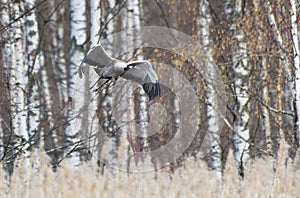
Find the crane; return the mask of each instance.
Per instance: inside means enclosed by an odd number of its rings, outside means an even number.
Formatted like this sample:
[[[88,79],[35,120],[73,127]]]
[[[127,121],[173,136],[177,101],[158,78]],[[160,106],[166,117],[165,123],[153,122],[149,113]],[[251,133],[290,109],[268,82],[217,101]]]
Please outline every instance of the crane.
[[[108,79],[100,87],[96,89],[96,91],[100,89],[103,85],[107,83],[111,80],[116,80],[120,77],[129,80],[133,81],[141,85],[148,96],[150,101],[160,96],[161,92],[161,89],[156,72],[155,72],[151,63],[147,61],[143,60],[139,61],[133,61],[127,62],[113,58],[106,52],[101,44],[98,44],[90,49],[87,54],[82,61],[79,68],[79,75],[81,79],[84,73],[84,66],[83,68],[84,63],[89,64],[87,65],[93,66],[96,72],[99,76],[99,78],[96,82],[91,88],[92,88],[102,79]]]

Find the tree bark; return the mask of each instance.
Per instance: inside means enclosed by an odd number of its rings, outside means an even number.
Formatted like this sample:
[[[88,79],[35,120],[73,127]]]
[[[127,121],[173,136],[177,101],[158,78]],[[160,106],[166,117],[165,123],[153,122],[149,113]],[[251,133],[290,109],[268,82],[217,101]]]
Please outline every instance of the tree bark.
[[[0,96],[1,102],[0,101],[1,123],[1,133],[3,136],[1,143],[3,146],[0,150],[1,151],[0,160],[2,163],[5,171],[6,170],[10,175],[13,173],[14,167],[14,158],[15,153],[14,148],[14,133],[12,124],[11,111],[11,99],[9,83],[8,78],[9,80],[8,70],[9,64],[8,60],[3,57],[3,53],[5,57],[5,52],[2,52],[6,50],[7,49],[0,49],[0,58],[1,63],[0,70],[0,92],[1,92]]]
[[[61,103],[61,97],[59,92],[58,81],[58,77],[55,71],[55,65],[56,61],[54,56],[53,58],[53,53],[55,52],[53,40],[53,35],[55,35],[56,30],[54,26],[50,21],[51,17],[53,17],[48,14],[53,12],[53,7],[54,5],[49,2],[45,2],[37,8],[39,15],[38,22],[41,41],[41,50],[43,54],[43,59],[44,61],[43,66],[45,70],[46,80],[44,87],[46,89],[44,93],[48,96],[42,105],[48,105],[51,113],[51,123],[53,129],[45,133],[45,145],[46,152],[52,152],[56,153],[52,155],[52,162],[54,166],[58,166],[56,164],[63,153],[63,149],[65,142],[65,136],[63,124],[64,124],[64,118],[63,111]],[[57,138],[58,147],[53,144],[54,133]],[[47,141],[51,141],[53,143],[46,143]],[[46,148],[46,145],[50,146]]]
[[[217,108],[221,105],[219,99],[217,88],[215,81],[216,81],[217,72],[215,66],[213,65],[212,46],[213,45],[210,33],[211,19],[209,6],[209,2],[206,0],[202,0],[199,6],[199,12],[200,14],[198,19],[199,29],[200,27],[199,34],[200,39],[201,37],[201,42],[205,52],[206,52],[206,68],[205,72],[207,72],[206,79],[207,88],[206,86],[207,107],[208,129],[207,135],[209,136],[210,146],[210,155],[209,164],[212,169],[216,171],[217,176],[221,181],[222,175],[222,150],[221,146],[220,135],[222,128],[221,124],[221,119]]]
[[[234,119],[233,128],[235,133],[233,137],[234,151],[234,158],[238,161],[239,165],[239,171],[242,178],[244,177],[244,170],[246,161],[249,159],[249,146],[250,130],[249,126],[250,122],[250,98],[247,92],[249,88],[247,80],[251,70],[251,66],[249,62],[249,58],[247,54],[247,48],[246,39],[242,29],[240,26],[240,23],[243,16],[243,5],[242,0],[237,0],[239,1],[234,1],[234,6],[231,1],[226,1],[225,6],[225,11],[228,18],[232,17],[232,23],[230,27],[231,36],[237,41],[237,49],[233,51],[232,60],[232,67],[234,74],[234,78],[233,87],[235,96],[234,113]]]
[[[297,11],[296,5],[297,7],[297,1],[295,0],[290,0],[291,8],[290,7],[291,25],[291,29],[293,45],[293,62],[295,70],[294,77],[295,97],[295,106],[296,122],[296,126],[298,142],[297,141],[298,147],[300,144],[300,68],[299,49],[299,43],[298,36],[299,32],[298,28]]]
[[[10,42],[14,41],[13,39],[12,32],[9,28],[6,32],[1,32],[1,46],[4,46],[0,50],[0,63],[1,61],[0,68],[0,101],[0,110],[1,122],[0,120],[1,126],[1,134],[3,135],[1,143],[2,143],[0,161],[2,162],[4,170],[6,170],[9,175],[13,174],[14,168],[14,163],[16,155],[15,146],[15,134],[13,124],[12,111],[11,106],[12,108],[12,96],[10,91],[11,89],[11,82],[10,84],[11,78],[10,71],[12,68],[12,58],[13,60],[12,51],[13,44]],[[4,3],[5,6],[1,7],[1,11],[0,15],[1,23],[0,21],[1,26],[8,24],[11,18],[11,4],[5,0]]]
[[[38,97],[39,97],[38,88],[38,80],[37,76],[40,69],[39,61],[38,60],[39,46],[38,25],[36,17],[34,13],[31,13],[25,16],[25,37],[26,41],[25,46],[26,51],[25,53],[27,58],[26,62],[28,66],[26,73],[28,80],[28,84],[26,100],[26,125],[28,136],[30,140],[29,143],[31,148],[32,147],[38,148],[38,144],[40,140],[39,120],[40,115],[39,114],[39,107],[40,105]],[[26,0],[24,7],[26,9],[30,9],[34,4],[35,0]]]

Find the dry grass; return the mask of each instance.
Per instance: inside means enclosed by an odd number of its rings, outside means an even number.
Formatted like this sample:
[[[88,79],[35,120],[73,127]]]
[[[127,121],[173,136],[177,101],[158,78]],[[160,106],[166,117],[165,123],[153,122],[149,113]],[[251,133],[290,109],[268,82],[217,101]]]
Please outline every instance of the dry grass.
[[[47,197],[51,198],[58,197],[160,197],[245,197],[299,197],[300,189],[300,175],[299,164],[297,161],[291,166],[278,165],[277,171],[274,173],[271,162],[264,160],[259,160],[250,166],[248,173],[245,180],[242,183],[237,176],[237,168],[233,159],[228,159],[227,165],[222,182],[222,187],[213,172],[208,170],[206,164],[200,161],[196,163],[187,161],[184,168],[178,170],[175,174],[171,175],[163,171],[158,172],[156,180],[153,173],[137,173],[128,175],[123,172],[118,172],[117,176],[113,176],[106,170],[103,176],[96,171],[97,167],[93,162],[76,168],[66,162],[59,168],[57,172],[53,172],[48,166],[46,157],[40,154],[39,158],[41,162],[39,170],[23,165],[33,163],[37,160],[36,155],[27,160],[20,161],[19,165],[11,179],[10,186],[4,179],[4,171],[0,172],[0,175],[3,180],[0,185],[1,198],[8,197]]]

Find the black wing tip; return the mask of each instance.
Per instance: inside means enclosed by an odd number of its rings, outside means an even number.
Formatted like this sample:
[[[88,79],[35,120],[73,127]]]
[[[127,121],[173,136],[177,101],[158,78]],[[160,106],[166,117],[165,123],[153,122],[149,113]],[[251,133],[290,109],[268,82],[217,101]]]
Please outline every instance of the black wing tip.
[[[144,83],[143,86],[144,91],[145,91],[149,98],[149,101],[153,100],[158,97],[160,96],[161,92],[161,88],[159,83],[158,83],[146,82],[148,83]]]

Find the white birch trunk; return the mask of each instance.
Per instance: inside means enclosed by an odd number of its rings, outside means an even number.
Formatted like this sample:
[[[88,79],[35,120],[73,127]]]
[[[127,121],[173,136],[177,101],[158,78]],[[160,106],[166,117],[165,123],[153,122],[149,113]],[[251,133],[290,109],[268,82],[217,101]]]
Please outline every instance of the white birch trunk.
[[[127,19],[125,13],[125,8],[119,8],[117,3],[124,3],[120,1],[112,0],[108,4],[109,9],[121,9],[118,15],[114,17],[113,13],[109,13],[106,7],[104,15],[108,14],[108,19],[112,21],[108,21],[104,22],[108,24],[106,31],[106,34],[110,35],[116,33],[121,34],[121,38],[117,37],[112,38],[108,36],[108,39],[104,39],[108,42],[104,44],[109,48],[111,46],[110,51],[113,57],[119,57],[121,54],[124,59],[123,43],[123,39],[127,36],[121,31],[124,31],[126,27],[125,25]],[[118,102],[113,99],[113,90],[116,83],[115,81],[112,85],[107,85],[113,87],[109,87],[108,91],[105,95],[105,99],[108,105],[105,105],[109,108],[106,108],[107,114],[107,118],[110,122],[116,118],[112,111],[115,111],[116,109],[121,110],[121,116],[123,121],[127,109],[126,96],[124,92],[123,86],[119,87],[118,91],[117,91],[120,97]],[[118,132],[107,142],[110,146],[111,164],[114,168],[109,169],[110,172],[115,175],[116,173],[116,168],[122,168],[126,162],[122,158],[125,154],[126,150],[119,149],[124,147],[124,143],[121,138],[122,138]],[[119,123],[117,124],[122,125],[121,129],[123,133],[127,133],[127,125],[123,123]]]
[[[298,136],[298,145],[300,145],[300,97],[300,68],[299,51],[299,47],[298,32],[299,34],[297,23],[298,23],[297,18],[297,1],[295,0],[290,0],[291,8],[290,7],[291,23],[291,29],[293,44],[293,58],[295,71],[294,76],[295,96],[295,105],[296,119],[297,117],[296,124],[296,128]]]
[[[248,143],[250,135],[249,136],[250,131],[248,126],[250,119],[249,105],[248,103],[250,98],[246,91],[249,89],[246,82],[242,82],[249,73],[249,64],[246,53],[247,53],[245,40],[243,33],[238,33],[236,37],[239,43],[240,50],[236,51],[233,57],[233,67],[235,74],[237,78],[236,78],[234,83],[237,103],[234,110],[237,118],[234,122],[234,129],[238,133],[234,135],[234,143],[237,149],[234,153],[236,159],[240,162],[244,163],[249,157],[249,143]]]
[[[109,95],[110,90],[109,83],[99,90],[99,96],[98,100],[94,100],[97,104],[98,117],[96,120],[95,126],[98,126],[98,128],[92,129],[94,131],[91,133],[97,132],[97,148],[97,152],[98,160],[100,160],[101,166],[108,161],[109,170],[114,176],[115,172],[115,166],[117,155],[115,149],[116,145],[115,141],[115,137],[108,139],[111,141],[107,141],[105,132],[110,132],[111,111],[112,111],[111,107],[112,103],[111,95]],[[91,47],[99,43],[101,38],[100,37],[100,31],[102,22],[106,23],[108,21],[102,21],[102,16],[105,16],[107,13],[107,11],[114,7],[114,1],[110,1],[108,6],[105,4],[106,2],[91,1]],[[108,34],[112,32],[114,22],[113,20],[108,24],[107,29],[108,29],[106,33]],[[112,44],[109,42],[101,43],[108,52],[112,55],[110,50],[108,48]],[[103,131],[103,125],[107,126],[108,131]],[[95,71],[90,70],[89,72],[85,72],[90,74]],[[111,14],[109,14],[107,19],[111,19]],[[91,79],[91,82],[93,82],[98,79]],[[101,6],[104,4],[104,7]],[[86,88],[89,89],[89,87]]]
[[[36,76],[40,69],[39,60],[38,62],[39,57],[37,54],[39,38],[38,33],[38,26],[35,14],[31,13],[25,16],[25,29],[26,51],[26,55],[27,59],[25,62],[28,66],[27,72],[28,78],[28,85],[26,102],[27,114],[27,122],[26,120],[28,137],[33,139],[29,143],[36,146],[39,141],[40,132],[38,128],[39,122],[39,106],[40,106],[38,98],[39,93],[38,92],[38,87],[36,79]],[[34,4],[36,0],[26,0],[24,6],[26,9],[31,8]]]
[[[87,38],[86,37],[86,30],[85,32],[86,27],[86,23],[83,19],[87,18],[85,16],[85,8],[86,6],[85,1],[79,0],[72,0],[70,1],[71,11],[71,38],[72,38],[75,45],[71,52],[72,56],[72,65],[73,63],[72,70],[72,75],[73,73],[74,75],[77,70],[79,64],[81,63],[82,59],[82,55],[84,55],[84,52],[78,48],[76,47],[83,45],[85,42]]]
[[[10,32],[10,36],[12,44],[10,44],[10,55],[11,61],[6,63],[11,63],[10,68],[10,76],[9,80],[10,88],[11,104],[12,128],[14,128],[14,134],[20,138],[15,139],[17,144],[22,152],[23,150],[28,156],[28,152],[24,151],[28,148],[28,135],[26,129],[26,117],[25,96],[25,92],[22,90],[25,90],[26,78],[25,80],[26,69],[24,65],[24,58],[23,54],[24,46],[24,34],[21,28],[21,24],[25,22],[20,19],[14,23]],[[7,6],[11,6],[9,11],[11,20],[20,16],[21,13],[22,3],[14,3]]]
[[[103,107],[104,113],[103,118],[110,123],[111,127],[109,129],[109,133],[116,133],[104,143],[108,146],[107,152],[109,156],[106,156],[110,159],[109,166],[109,171],[115,176],[120,160],[119,159],[120,135],[114,125],[115,118],[112,111],[115,111],[114,106],[115,105],[119,106],[121,104],[119,103],[114,104],[113,96],[112,90],[116,82],[106,85],[103,89],[102,93],[101,93],[103,100],[102,104],[99,104]],[[108,10],[117,9],[116,0],[112,0],[108,2],[108,3],[102,10],[101,16],[108,15],[108,19],[104,22],[107,23],[107,27],[104,31],[108,36],[107,38],[98,38],[100,39],[104,39],[105,42],[102,43],[112,56],[115,57],[119,56],[120,51],[119,50],[123,48],[119,41],[115,41],[110,36],[115,32],[122,30],[122,24],[118,24],[117,21],[118,16],[114,16],[113,13],[108,12]],[[99,137],[99,141],[104,141],[100,138],[104,138],[100,136]],[[122,11],[118,14],[122,16]],[[122,20],[126,20],[124,17]],[[100,122],[105,121],[101,120]],[[117,26],[121,25],[121,27]],[[99,154],[103,155],[102,153]]]
[[[221,157],[222,151],[220,137],[221,128],[220,123],[220,117],[217,111],[219,106],[218,95],[217,91],[214,77],[217,77],[217,72],[213,64],[212,49],[211,50],[212,41],[210,38],[210,32],[211,17],[209,11],[209,3],[207,0],[203,0],[200,5],[199,10],[200,15],[199,22],[200,31],[199,32],[203,47],[206,54],[207,61],[205,65],[206,65],[206,71],[208,74],[206,78],[207,82],[207,88],[206,95],[208,103],[207,106],[208,128],[208,132],[207,135],[209,136],[211,157],[210,165],[216,172],[218,179],[222,179],[222,164]]]
[[[249,143],[248,143],[250,135],[249,136],[250,131],[249,126],[250,121],[249,102],[250,98],[247,93],[248,87],[246,80],[250,70],[251,70],[247,54],[247,46],[245,37],[241,29],[237,26],[240,18],[242,15],[242,4],[241,0],[237,0],[239,1],[235,1],[235,5],[231,5],[230,2],[226,1],[225,6],[225,11],[227,15],[232,16],[234,15],[233,22],[229,30],[233,33],[233,37],[237,40],[238,44],[238,48],[233,54],[232,60],[233,64],[232,66],[235,76],[233,85],[236,96],[235,98],[236,102],[234,109],[235,117],[233,125],[234,131],[235,133],[233,139],[235,148],[234,157],[240,164],[242,168],[247,160],[248,160],[249,156]]]
[[[85,67],[84,80],[84,108],[81,131],[81,136],[84,140],[88,140],[85,143],[88,149],[90,150],[94,150],[94,148],[92,148],[92,143],[90,139],[90,135],[94,133],[92,132],[97,129],[91,128],[92,124],[93,114],[93,110],[91,109],[96,109],[97,106],[96,101],[90,102],[92,97],[90,89],[91,83],[92,82],[96,80],[89,77],[92,76],[92,72],[94,72],[87,66]],[[90,24],[91,22],[90,31],[90,45],[87,45],[91,47],[97,44],[99,40],[100,18],[100,2],[98,1],[88,0],[90,5]],[[89,49],[85,50],[88,51]]]
[[[149,157],[147,162],[145,161],[148,155],[146,151],[149,145],[145,138],[148,136],[148,124],[149,126],[148,119],[149,121],[147,110],[148,112],[147,105],[147,97],[143,89],[138,88],[137,92],[135,99],[137,100],[133,102],[133,94],[131,86],[128,94],[130,101],[131,107],[127,107],[133,109],[128,109],[128,117],[133,118],[130,122],[131,122],[135,119],[138,119],[134,123],[138,122],[140,124],[134,128],[136,128],[135,131],[131,131],[131,133],[135,134],[141,138],[142,136],[143,140],[140,143],[139,147],[141,147],[142,152],[137,155],[141,159],[142,163],[150,163],[151,159]],[[140,60],[144,59],[142,55],[135,56],[140,53],[139,47],[141,46],[141,39],[140,35],[141,23],[142,2],[139,0],[128,0],[128,8],[134,11],[128,14],[128,22],[127,26],[131,31],[129,36],[131,42],[130,46],[134,46],[133,47],[136,54],[130,54],[137,57],[135,58]],[[132,111],[134,108],[134,102],[137,106],[136,112]],[[139,159],[135,159],[137,163]]]
[[[132,131],[135,127],[134,122],[134,117],[129,113],[133,108],[133,99],[132,86],[123,79],[118,79],[118,83],[116,83],[117,93],[114,98],[115,103],[113,107],[117,109],[115,116],[119,118],[120,123],[118,123],[121,127],[122,134],[124,134],[120,139],[120,150],[118,151],[119,157],[119,164],[120,168],[125,169],[125,167],[128,172],[131,166],[130,162],[130,158],[129,156],[133,153],[130,153],[129,146],[127,139],[128,136]],[[132,28],[133,22],[132,18],[129,16],[133,13],[128,12],[128,15],[125,9],[120,11],[119,15],[116,19],[115,26],[115,31],[117,32],[121,31],[121,32],[117,39],[113,41],[114,43],[113,47],[116,54],[114,55],[120,55],[119,53],[123,54],[122,59],[125,60],[131,58],[131,49],[128,48],[128,44],[131,44],[132,35],[128,28]],[[131,0],[129,0],[126,5],[126,9],[132,10]],[[123,52],[125,55],[124,57]],[[122,51],[119,50],[122,49]]]
[[[79,64],[81,63],[82,59],[85,55],[81,47],[85,43],[86,39],[86,23],[84,19],[86,18],[85,11],[86,6],[86,2],[82,0],[70,0],[71,24],[71,28],[70,32],[71,36],[70,61],[70,84],[68,88],[69,96],[73,96],[78,93],[74,93],[74,84],[81,82],[78,78],[80,76],[74,76],[78,70]],[[76,125],[77,127],[67,127],[66,132],[67,138],[68,136],[68,141],[72,143],[72,145],[69,149],[71,150],[78,146],[80,139],[79,135],[82,128],[77,126],[78,121],[77,119],[71,121],[72,125]],[[80,165],[80,152],[71,152],[70,159],[74,165]],[[72,109],[68,109],[68,118],[72,120],[75,115],[76,117],[77,112],[72,112]]]
[[[139,6],[143,3],[139,1],[141,0],[131,0],[128,2],[130,7],[128,8],[133,10],[133,12],[128,14],[128,28],[132,29],[131,35],[129,35],[132,39],[132,46],[134,47],[134,51],[136,51],[136,54],[131,54],[134,55],[141,53],[139,49],[141,45],[140,28],[141,30],[141,12],[142,7]],[[148,136],[147,131],[148,125],[147,102],[147,97],[143,89],[140,89],[140,95],[141,93],[140,100],[141,100],[139,104],[140,106],[139,118],[140,122],[140,127],[142,134],[143,138]],[[143,55],[138,55],[136,58],[140,60],[144,59]],[[133,111],[129,111],[129,117],[134,117],[134,113]],[[148,145],[146,141],[143,142],[143,146],[145,149]],[[128,94],[129,96],[133,95],[131,90]],[[133,106],[133,101],[131,101],[132,103],[132,108]],[[144,158],[147,156],[143,156]]]
[[[11,124],[10,122],[12,117],[11,113],[14,109],[12,107],[11,97],[11,93],[9,93],[8,87],[5,87],[6,95],[5,100],[5,105],[10,105],[5,110],[9,111],[1,113],[1,125],[3,134],[1,134],[3,143],[3,145],[8,145],[5,147],[3,147],[3,152],[1,152],[1,158],[3,158],[3,166],[6,171],[7,175],[13,173],[14,167],[14,160],[15,150],[13,149],[14,145],[14,131],[11,129],[15,126],[10,126]],[[12,82],[11,83],[11,78],[10,70],[12,66],[14,57],[13,54],[14,50],[13,49],[13,45],[10,41],[14,39],[13,33],[9,30],[4,34],[2,34],[4,39],[10,42],[5,42],[2,50],[2,54],[3,60],[2,59],[3,69],[3,77],[7,77],[7,80],[2,80],[11,86]],[[7,25],[11,20],[11,10],[9,6],[9,2],[6,0],[3,1],[3,6],[1,10],[1,18],[3,25]]]

